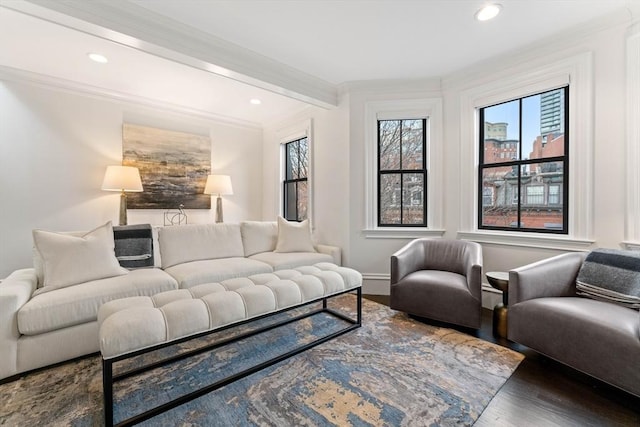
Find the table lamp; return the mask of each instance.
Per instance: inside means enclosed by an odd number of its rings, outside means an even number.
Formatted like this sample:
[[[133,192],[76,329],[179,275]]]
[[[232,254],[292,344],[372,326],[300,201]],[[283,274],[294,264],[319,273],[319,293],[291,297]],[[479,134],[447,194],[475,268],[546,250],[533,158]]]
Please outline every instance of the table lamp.
[[[217,194],[216,209],[216,223],[223,223],[223,212],[221,195],[232,195],[233,193],[230,176],[226,175],[209,175],[206,182],[204,194]]]
[[[129,166],[108,166],[104,177],[101,189],[108,191],[121,191],[120,202],[120,206],[119,225],[127,225],[127,204],[125,192],[142,192],[143,189],[138,168]]]

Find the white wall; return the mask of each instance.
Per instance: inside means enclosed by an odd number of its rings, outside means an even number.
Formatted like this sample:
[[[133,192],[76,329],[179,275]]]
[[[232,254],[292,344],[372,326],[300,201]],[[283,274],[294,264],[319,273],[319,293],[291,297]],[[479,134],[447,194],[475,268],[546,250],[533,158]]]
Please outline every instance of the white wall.
[[[264,130],[263,220],[274,220],[277,216],[282,214],[280,177],[281,157],[280,145],[292,131],[310,123],[312,135],[312,167],[311,174],[313,205],[311,216],[314,232],[314,237],[317,242],[341,247],[343,251],[343,263],[349,263],[348,217],[350,207],[349,178],[348,97],[343,97],[337,108],[329,110],[316,107],[309,107],[304,111]]]
[[[365,204],[365,104],[372,101],[442,98],[444,106],[444,139],[433,143],[443,144],[445,170],[443,208],[445,238],[458,238],[462,230],[461,200],[475,197],[462,184],[461,153],[467,144],[476,144],[476,140],[462,141],[460,129],[466,125],[461,116],[461,96],[464,91],[479,85],[495,83],[516,74],[523,74],[571,56],[590,53],[593,60],[591,71],[593,80],[593,127],[590,131],[594,141],[593,164],[593,187],[589,189],[593,202],[589,235],[593,243],[554,249],[539,245],[512,245],[483,242],[484,271],[507,270],[570,250],[585,250],[595,247],[619,248],[625,239],[625,207],[627,172],[625,166],[625,70],[626,64],[625,47],[631,20],[620,16],[615,21],[597,23],[540,43],[518,52],[488,61],[444,78],[409,81],[357,82],[346,84],[344,96],[337,110],[327,111],[315,108],[265,131],[263,215],[264,219],[274,218],[279,212],[279,143],[278,130],[309,118],[313,119],[315,142],[315,223],[317,232],[343,248],[345,264],[364,273],[364,292],[387,294],[389,290],[389,256],[413,238],[422,236],[419,232],[405,237],[366,237]],[[490,307],[501,299],[495,295],[485,295],[485,306]],[[579,147],[581,140],[572,139],[571,143]]]
[[[176,112],[160,111],[138,105],[131,101],[125,102],[54,89],[50,87],[0,79],[0,279],[15,269],[31,267],[32,229],[37,228],[52,230],[88,230],[110,220],[118,224],[119,194],[101,191],[100,187],[106,166],[120,163],[122,150],[122,121],[208,135],[212,144],[212,172],[231,175],[235,195],[224,197],[225,222],[236,222],[247,219],[260,219],[262,212],[262,130],[189,117]],[[142,223],[163,224],[163,210],[129,210],[128,223]],[[190,223],[214,221],[214,210],[189,210],[187,214]]]
[[[461,122],[460,98],[463,90],[492,82],[516,73],[526,73],[530,69],[585,52],[591,52],[593,59],[593,107],[594,126],[593,187],[590,191],[594,201],[591,229],[591,236],[595,243],[589,247],[606,247],[619,248],[624,239],[626,179],[625,158],[625,46],[629,22],[618,22],[604,28],[598,28],[587,33],[567,34],[562,38],[547,41],[524,51],[492,60],[443,79],[443,83],[438,87],[429,82],[398,82],[395,88],[388,82],[368,83],[365,91],[359,83],[350,93],[350,180],[351,196],[349,261],[351,266],[362,272],[365,278],[365,292],[389,293],[389,256],[413,237],[388,239],[368,238],[363,235],[365,213],[363,192],[365,163],[364,148],[365,141],[363,111],[365,103],[372,100],[404,99],[422,97],[442,96],[444,104],[444,158],[445,166],[444,189],[444,238],[457,238],[461,227],[461,198],[475,198],[461,186],[461,150],[467,144],[476,144],[476,140],[462,141],[460,129],[466,124]],[[507,270],[563,252],[557,249],[544,249],[539,246],[517,246],[483,243],[484,271]],[[581,141],[572,139],[571,144],[579,145]]]

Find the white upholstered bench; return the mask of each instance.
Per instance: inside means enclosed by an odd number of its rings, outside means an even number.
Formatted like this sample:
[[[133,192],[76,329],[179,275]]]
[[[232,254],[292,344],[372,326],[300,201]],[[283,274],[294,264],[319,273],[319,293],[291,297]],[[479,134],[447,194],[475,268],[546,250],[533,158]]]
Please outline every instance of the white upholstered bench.
[[[348,322],[348,326],[327,336],[315,340],[293,350],[234,375],[232,380],[224,379],[127,420],[120,421],[119,425],[138,423],[281,361],[314,346],[359,327],[361,323],[361,291],[362,277],[360,273],[352,269],[328,263],[320,263],[315,265],[226,280],[219,283],[208,283],[189,288],[163,292],[150,297],[131,297],[108,302],[101,307],[98,315],[100,348],[103,362],[103,379],[105,422],[108,426],[113,425],[113,385],[117,381],[216,347],[230,343],[321,312],[329,313]],[[114,363],[195,338],[210,334],[322,300],[322,308],[264,326],[219,342],[186,352],[154,364],[114,375],[113,370]],[[353,291],[357,293],[356,319],[327,307],[327,298]]]

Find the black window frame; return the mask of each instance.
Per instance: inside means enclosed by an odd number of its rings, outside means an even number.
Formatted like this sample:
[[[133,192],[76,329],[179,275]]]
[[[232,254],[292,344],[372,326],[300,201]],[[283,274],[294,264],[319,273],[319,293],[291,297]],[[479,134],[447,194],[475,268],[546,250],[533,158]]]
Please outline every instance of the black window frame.
[[[300,222],[308,218],[308,210],[305,218],[300,218],[298,210],[298,185],[302,182],[307,182],[307,198],[309,194],[308,181],[308,176],[310,156],[309,138],[305,136],[283,144],[284,154],[284,160],[283,164],[284,170],[284,177],[282,185],[283,197],[282,216],[287,220]],[[291,168],[289,168],[290,161],[289,152],[289,147],[293,144],[297,145],[298,157],[298,170],[301,171],[300,141],[305,140],[307,145],[307,163],[306,167],[307,175],[302,178],[301,177],[295,178],[290,177],[290,172]],[[288,190],[289,184],[294,184],[295,190],[295,209],[294,216],[291,216],[288,207],[289,192]]]
[[[569,125],[569,85],[547,90],[479,108],[479,137],[478,141],[479,147],[478,183],[477,218],[477,229],[556,234],[569,234],[569,173],[570,165],[569,146],[570,142]],[[522,125],[522,100],[533,96],[540,95],[558,90],[564,90],[564,155],[560,156],[548,157],[523,160]],[[522,216],[523,208],[528,206],[521,192],[526,186],[523,182],[522,172],[523,166],[548,162],[563,162],[563,181],[560,187],[563,219],[562,228],[534,228],[522,226]],[[519,132],[518,136],[519,146],[519,160],[513,160],[508,162],[484,163],[485,142],[484,131],[485,125],[484,110],[499,105],[514,101],[519,101]],[[483,202],[482,193],[484,185],[484,170],[496,167],[511,167],[517,171],[517,202],[510,205],[517,205],[517,219],[512,226],[483,225]],[[548,207],[557,208],[560,204],[547,204]],[[548,194],[546,185],[543,194],[543,198]]]
[[[426,152],[427,154],[427,124],[428,118],[427,118],[377,119],[377,227],[406,227],[411,228],[420,227],[422,228],[427,227],[427,183],[428,177]],[[402,169],[402,158],[403,154],[402,143],[402,123],[401,123],[399,152],[401,169],[385,170],[381,170],[381,143],[380,138],[381,122],[386,121],[415,121],[422,120],[422,169]],[[420,224],[403,224],[404,199],[403,197],[404,189],[404,174],[422,174],[422,191],[423,209],[422,216],[423,220]],[[401,186],[400,193],[400,224],[382,222],[382,204],[381,184],[383,175],[391,175],[399,173]]]

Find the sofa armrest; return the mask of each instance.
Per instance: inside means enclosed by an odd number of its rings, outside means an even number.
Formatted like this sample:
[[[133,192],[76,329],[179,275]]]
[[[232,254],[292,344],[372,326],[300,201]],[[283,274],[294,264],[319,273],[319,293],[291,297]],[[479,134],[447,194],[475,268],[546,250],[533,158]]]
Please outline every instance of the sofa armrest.
[[[319,244],[315,246],[316,251],[323,254],[327,254],[333,257],[333,260],[336,265],[341,266],[341,248],[339,247]]]
[[[19,310],[31,297],[36,288],[37,280],[35,269],[30,268],[15,271],[0,283],[0,379],[8,377],[15,374],[17,370],[17,341],[20,336],[17,323],[17,314]]]
[[[519,302],[535,298],[567,296],[575,296],[575,282],[582,263],[588,253],[566,253],[530,264],[510,271],[509,276],[509,305],[514,305]]]

